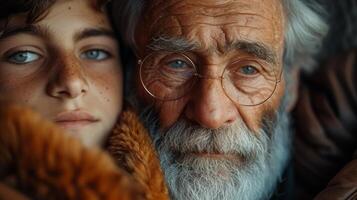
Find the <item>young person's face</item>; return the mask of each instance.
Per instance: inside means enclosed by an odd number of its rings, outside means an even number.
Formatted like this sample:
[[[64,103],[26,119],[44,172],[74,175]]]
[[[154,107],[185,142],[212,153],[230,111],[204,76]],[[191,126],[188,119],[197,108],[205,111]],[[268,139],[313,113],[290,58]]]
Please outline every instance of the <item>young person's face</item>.
[[[77,0],[70,1],[57,1],[43,18],[30,25],[25,25],[26,15],[17,15],[11,18],[0,40],[0,97],[22,104],[29,105],[44,116],[57,124],[71,134],[78,138],[86,145],[101,145],[115,123],[122,106],[122,76],[117,44],[113,36],[111,27],[105,13],[94,10],[87,1]]]

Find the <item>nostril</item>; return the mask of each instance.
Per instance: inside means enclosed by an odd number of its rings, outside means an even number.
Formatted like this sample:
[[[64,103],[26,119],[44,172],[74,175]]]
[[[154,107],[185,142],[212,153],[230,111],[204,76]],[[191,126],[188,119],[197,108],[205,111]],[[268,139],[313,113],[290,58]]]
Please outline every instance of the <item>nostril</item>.
[[[62,91],[57,91],[55,96],[60,97],[71,97],[71,93],[65,90],[60,90]]]
[[[230,124],[234,123],[234,120],[232,119],[230,119],[226,121],[226,124]]]

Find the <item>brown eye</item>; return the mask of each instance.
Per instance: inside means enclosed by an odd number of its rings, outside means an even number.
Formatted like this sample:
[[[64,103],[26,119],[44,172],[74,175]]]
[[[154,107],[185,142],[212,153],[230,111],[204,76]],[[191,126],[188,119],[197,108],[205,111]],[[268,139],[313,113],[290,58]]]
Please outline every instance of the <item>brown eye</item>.
[[[14,53],[9,56],[8,57],[8,61],[15,64],[25,64],[33,62],[39,59],[40,59],[41,56],[38,54],[34,52],[30,51],[19,51]]]

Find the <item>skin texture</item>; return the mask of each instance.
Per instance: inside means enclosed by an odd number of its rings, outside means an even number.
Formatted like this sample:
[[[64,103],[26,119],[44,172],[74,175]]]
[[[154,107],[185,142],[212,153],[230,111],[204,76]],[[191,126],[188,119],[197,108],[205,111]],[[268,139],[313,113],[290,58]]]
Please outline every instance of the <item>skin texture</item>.
[[[44,17],[33,23],[40,31],[21,31],[11,34],[5,34],[17,28],[25,26],[25,15],[16,15],[10,19],[8,27],[0,41],[0,96],[14,102],[31,106],[35,110],[49,120],[55,121],[59,113],[76,111],[85,112],[95,118],[95,122],[87,123],[57,123],[69,133],[80,139],[85,145],[101,145],[109,132],[114,125],[122,107],[122,81],[121,66],[119,62],[117,43],[111,34],[111,27],[105,14],[90,7],[89,1],[71,1],[58,1],[51,7]],[[31,53],[28,58],[31,62],[18,64],[13,62],[14,55],[21,51],[30,51]]]
[[[284,20],[282,6],[279,0],[254,0],[250,1],[236,0],[219,1],[215,0],[200,0],[196,1],[180,0],[153,0],[144,12],[144,19],[139,22],[136,33],[137,53],[139,59],[143,59],[151,51],[148,47],[154,38],[160,37],[173,38],[182,38],[195,47],[188,54],[193,61],[198,63],[199,73],[206,76],[215,77],[220,76],[225,67],[234,60],[244,57],[260,61],[258,56],[242,49],[230,48],[234,42],[241,41],[260,44],[269,49],[274,58],[273,66],[277,71],[277,75],[282,73],[282,62],[284,31]],[[279,76],[280,81],[275,91],[269,100],[260,105],[252,106],[242,106],[233,102],[224,92],[219,79],[200,79],[191,92],[181,99],[173,101],[160,101],[153,98],[138,83],[139,95],[147,104],[154,104],[159,116],[160,124],[163,129],[168,128],[181,118],[184,118],[203,127],[213,129],[228,126],[241,117],[248,128],[256,132],[261,126],[262,117],[277,110],[280,104],[284,91],[285,84],[283,76]]]

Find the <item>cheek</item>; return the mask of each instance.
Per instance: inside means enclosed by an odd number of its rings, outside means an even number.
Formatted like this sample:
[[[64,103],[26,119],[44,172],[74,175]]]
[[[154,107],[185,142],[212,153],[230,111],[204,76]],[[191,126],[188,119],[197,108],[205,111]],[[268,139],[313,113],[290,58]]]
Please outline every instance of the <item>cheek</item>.
[[[122,109],[123,95],[123,83],[121,70],[119,68],[114,68],[105,72],[98,73],[98,72],[91,74],[90,83],[93,87],[92,92],[96,97],[90,103],[97,107],[99,106],[104,112],[102,113],[109,114],[105,116],[116,117]]]
[[[37,107],[43,103],[38,101],[38,97],[45,94],[45,84],[44,77],[37,76],[35,77],[24,77],[20,78],[16,76],[7,75],[5,76],[0,75],[0,98],[5,99],[12,102],[29,105],[33,107]]]
[[[141,83],[139,75],[137,75],[136,78],[135,85],[136,83],[137,92],[135,95],[137,96],[139,101],[144,104],[145,107],[148,106],[153,106],[155,110],[158,114],[159,119],[161,128],[167,128],[174,124],[180,117],[181,115],[184,111],[185,106],[189,99],[184,97],[178,100],[174,101],[161,101],[156,99],[149,94],[145,89]]]
[[[182,116],[184,112],[185,106],[188,103],[187,99],[183,98],[175,101],[162,102],[157,101],[155,104],[156,110],[158,110],[159,112],[160,127],[165,129],[168,128],[178,121],[181,116]]]
[[[174,101],[164,101],[154,100],[152,106],[153,104],[155,110],[158,114],[160,125],[161,128],[165,129],[170,127],[179,120],[182,115],[184,114],[186,105],[188,101],[184,98]]]
[[[249,107],[250,106],[240,106],[238,109],[242,120],[249,129],[256,133],[258,133],[261,127],[260,124],[265,108],[268,107],[266,103],[261,105]]]
[[[242,119],[244,122],[248,127],[250,129],[257,133],[262,127],[262,123],[263,117],[273,117],[276,110],[277,111],[278,110],[282,102],[281,102],[284,94],[285,84],[284,80],[282,80],[282,81],[278,83],[277,87],[270,99],[264,103],[260,105],[251,107],[247,106],[242,106],[238,109]]]

